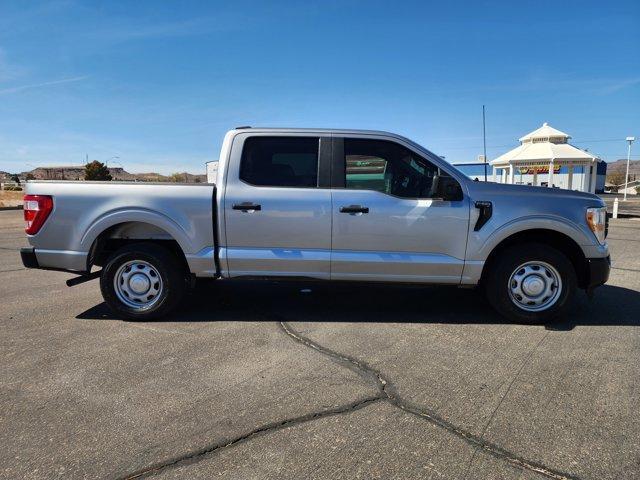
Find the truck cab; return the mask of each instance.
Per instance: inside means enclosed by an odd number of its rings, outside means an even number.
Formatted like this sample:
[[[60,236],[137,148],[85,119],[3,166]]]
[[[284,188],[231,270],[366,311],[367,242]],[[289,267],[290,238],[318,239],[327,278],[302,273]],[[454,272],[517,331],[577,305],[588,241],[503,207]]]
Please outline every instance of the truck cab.
[[[469,202],[453,169],[430,161],[396,139],[387,136],[363,133],[341,136],[331,132],[293,131],[289,132],[247,131],[234,136],[227,165],[220,165],[222,178],[218,195],[224,215],[222,229],[226,234],[226,245],[220,256],[225,263],[223,274],[230,277],[249,276],[290,276],[329,280],[395,281],[459,284],[462,276],[470,212]]]

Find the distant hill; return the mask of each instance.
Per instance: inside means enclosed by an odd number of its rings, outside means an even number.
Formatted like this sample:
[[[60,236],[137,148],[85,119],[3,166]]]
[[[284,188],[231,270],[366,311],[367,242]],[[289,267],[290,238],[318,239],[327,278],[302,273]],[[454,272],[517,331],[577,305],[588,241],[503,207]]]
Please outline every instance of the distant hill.
[[[121,167],[111,167],[109,170],[113,180],[119,181],[160,182],[173,182],[206,183],[206,174],[193,174],[186,172],[182,172],[167,176],[155,172],[143,173],[132,173],[128,172]],[[42,180],[84,180],[84,166],[52,166],[50,167],[39,167],[29,171],[25,171],[18,174],[19,178],[23,181],[30,173],[35,179]],[[0,179],[4,173],[8,178],[9,174],[5,172],[0,172]]]
[[[620,159],[613,162],[608,162],[607,167],[607,173],[618,172],[624,174],[626,169],[626,159]],[[629,171],[630,175],[640,175],[640,160],[631,160],[629,163]]]
[[[622,185],[625,181],[626,159],[620,159],[613,162],[609,162],[607,165],[607,183],[611,185]],[[629,176],[628,181],[634,181],[640,178],[640,160],[634,160],[629,162]]]

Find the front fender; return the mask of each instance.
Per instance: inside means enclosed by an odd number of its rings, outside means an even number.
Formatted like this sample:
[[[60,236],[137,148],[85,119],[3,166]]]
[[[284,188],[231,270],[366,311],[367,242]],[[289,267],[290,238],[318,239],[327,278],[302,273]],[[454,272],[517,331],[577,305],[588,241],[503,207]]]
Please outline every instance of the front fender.
[[[478,232],[472,232],[468,251],[470,260],[474,260],[485,261],[494,248],[504,240],[513,235],[528,230],[552,230],[563,234],[572,239],[582,250],[586,257],[595,244],[595,239],[586,226],[582,227],[564,218],[551,215],[536,215],[517,218],[510,221],[495,229],[487,236],[483,238],[482,231],[483,229]]]

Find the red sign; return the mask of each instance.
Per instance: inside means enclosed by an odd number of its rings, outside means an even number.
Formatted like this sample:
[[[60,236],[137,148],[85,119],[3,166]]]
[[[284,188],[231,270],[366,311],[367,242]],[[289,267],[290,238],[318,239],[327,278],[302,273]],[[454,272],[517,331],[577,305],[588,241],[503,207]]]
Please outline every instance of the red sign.
[[[536,165],[538,166],[519,167],[520,174],[526,175],[527,174],[533,175],[534,174],[549,174],[549,165]],[[560,173],[561,165],[554,165],[554,173]]]

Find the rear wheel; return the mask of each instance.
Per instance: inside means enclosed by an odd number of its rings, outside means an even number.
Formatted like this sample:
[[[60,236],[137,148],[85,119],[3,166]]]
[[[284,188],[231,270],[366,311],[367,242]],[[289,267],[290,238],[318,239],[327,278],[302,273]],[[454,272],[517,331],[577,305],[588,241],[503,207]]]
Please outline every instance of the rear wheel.
[[[112,254],[102,272],[100,282],[101,292],[106,303],[120,317],[129,319],[144,320],[161,317],[167,314],[178,305],[186,290],[185,270],[174,254],[166,249],[152,243],[137,243],[125,246]]]
[[[575,270],[570,260],[561,252],[552,247],[543,244],[531,243],[513,246],[500,253],[500,257],[493,262],[486,277],[485,292],[490,303],[500,314],[513,321],[525,323],[541,323],[549,321],[563,314],[570,305],[574,297],[577,283]]]

